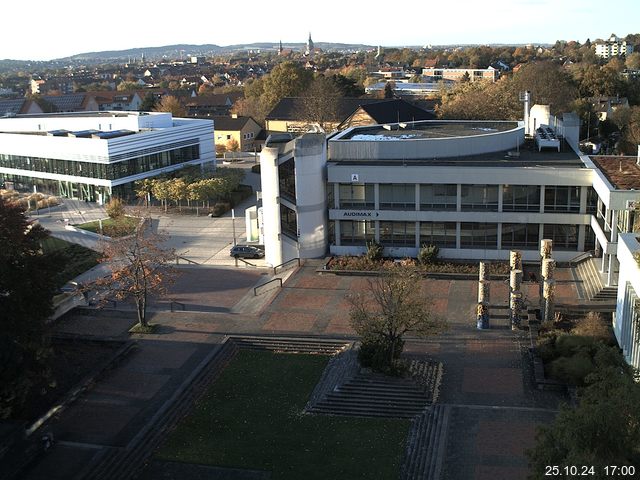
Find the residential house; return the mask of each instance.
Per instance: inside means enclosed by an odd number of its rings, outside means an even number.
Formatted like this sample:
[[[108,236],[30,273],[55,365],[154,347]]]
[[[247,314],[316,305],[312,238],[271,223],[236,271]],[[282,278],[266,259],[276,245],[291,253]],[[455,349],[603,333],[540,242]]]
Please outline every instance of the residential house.
[[[235,141],[239,147],[240,151],[253,151],[258,149],[257,140],[262,128],[252,117],[240,116],[233,114],[229,116],[212,116],[206,118],[210,118],[214,121],[215,133],[215,146],[222,145],[229,149],[229,143]]]
[[[190,99],[186,102],[187,112],[187,116],[212,116],[229,115],[231,109],[236,102],[243,97],[243,92],[233,92],[226,94],[217,94],[201,95]]]

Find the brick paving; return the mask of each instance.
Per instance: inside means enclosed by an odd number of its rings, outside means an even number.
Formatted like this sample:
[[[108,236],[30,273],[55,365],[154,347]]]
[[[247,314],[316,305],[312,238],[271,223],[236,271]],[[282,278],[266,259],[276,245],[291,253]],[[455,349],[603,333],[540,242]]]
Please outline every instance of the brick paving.
[[[368,285],[368,278],[315,273],[319,262],[308,262],[289,278],[282,289],[273,294],[257,297],[251,301],[264,303],[257,314],[231,314],[234,306],[252,297],[252,289],[266,272],[258,270],[217,268],[190,269],[173,292],[191,305],[203,305],[203,311],[166,312],[153,311],[151,321],[161,326],[156,334],[130,336],[139,342],[138,349],[52,424],[56,437],[66,442],[54,449],[26,478],[72,478],[103,446],[127,444],[203,358],[222,340],[224,334],[354,336],[349,323],[349,295],[362,290]],[[438,401],[452,406],[446,441],[443,480],[526,479],[527,463],[524,451],[532,445],[536,426],[552,421],[561,398],[554,394],[533,389],[525,349],[526,336],[511,331],[506,309],[508,286],[503,280],[491,283],[491,330],[476,330],[475,312],[477,282],[470,280],[422,280],[424,292],[433,300],[433,312],[448,319],[449,331],[428,339],[408,339],[405,352],[410,355],[422,355],[443,363],[445,368]],[[128,337],[127,329],[136,321],[131,312],[113,311],[68,316],[56,325],[57,331],[87,335]],[[65,476],[38,474],[55,457],[78,465],[59,470]],[[523,289],[529,302],[537,301],[538,283],[525,282]],[[560,294],[577,296],[574,283],[561,283]],[[88,453],[85,443],[96,444]]]

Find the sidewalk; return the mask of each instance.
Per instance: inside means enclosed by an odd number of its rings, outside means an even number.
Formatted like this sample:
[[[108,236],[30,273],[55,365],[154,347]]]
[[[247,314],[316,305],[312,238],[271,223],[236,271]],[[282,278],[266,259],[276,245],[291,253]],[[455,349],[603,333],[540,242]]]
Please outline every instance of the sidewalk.
[[[252,287],[264,281],[258,271],[193,267],[193,271],[213,280],[202,286],[206,291],[187,288],[190,284],[197,287],[197,282],[186,282],[183,294],[202,304],[207,303],[227,310],[209,313],[183,312],[152,312],[151,321],[160,325],[159,333],[152,335],[131,335],[138,343],[138,349],[93,389],[66,411],[51,425],[59,442],[26,479],[73,479],[86,465],[115,448],[124,448],[187,377],[220,343],[225,335],[240,334],[317,336],[353,339],[354,334],[349,325],[349,294],[365,288],[366,278],[317,274],[315,262],[310,261],[292,274],[281,290],[277,288],[260,299],[252,298]],[[527,466],[524,450],[533,445],[536,425],[553,420],[560,397],[533,389],[521,336],[511,331],[506,318],[495,315],[490,331],[478,331],[475,326],[475,282],[466,280],[425,280],[434,301],[433,311],[449,319],[450,329],[445,334],[427,339],[408,339],[405,350],[409,354],[426,355],[445,364],[439,402],[450,406],[449,429],[441,439],[447,445],[443,480],[526,479]],[[55,327],[62,332],[128,338],[127,328],[135,322],[134,312],[114,311],[91,318],[86,314],[65,320]],[[500,289],[496,288],[491,297],[497,305],[502,303]]]

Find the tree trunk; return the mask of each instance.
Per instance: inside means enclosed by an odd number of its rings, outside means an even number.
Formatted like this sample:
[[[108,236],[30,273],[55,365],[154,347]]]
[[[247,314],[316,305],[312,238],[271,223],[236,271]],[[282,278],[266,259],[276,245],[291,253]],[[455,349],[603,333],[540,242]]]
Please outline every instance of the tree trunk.
[[[141,327],[147,327],[148,325],[146,318],[146,294],[141,297],[135,297],[138,322]]]

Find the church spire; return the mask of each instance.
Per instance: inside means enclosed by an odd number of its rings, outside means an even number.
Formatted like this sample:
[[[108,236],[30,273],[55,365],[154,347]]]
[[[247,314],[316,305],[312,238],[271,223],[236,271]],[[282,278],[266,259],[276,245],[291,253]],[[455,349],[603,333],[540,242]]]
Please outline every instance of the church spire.
[[[283,51],[282,41],[281,40],[279,41],[279,45],[278,54],[281,55],[282,55]]]
[[[313,57],[314,48],[314,44],[311,37],[311,33],[309,33],[309,35],[307,43],[305,55],[311,58]]]

